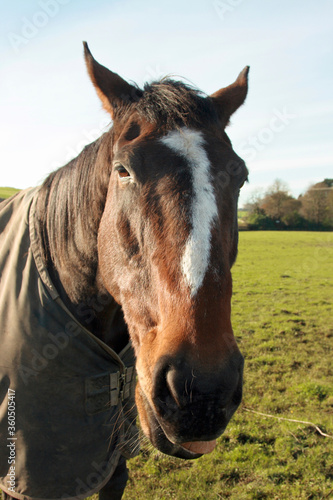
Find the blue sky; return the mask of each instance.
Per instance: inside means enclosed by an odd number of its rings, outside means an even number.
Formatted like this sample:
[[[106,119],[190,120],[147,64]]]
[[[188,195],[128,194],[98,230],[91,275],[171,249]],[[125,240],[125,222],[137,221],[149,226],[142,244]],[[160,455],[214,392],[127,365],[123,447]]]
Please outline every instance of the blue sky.
[[[277,178],[286,181],[294,197],[304,192],[310,184],[333,176],[333,0],[208,0],[171,0],[160,2],[149,0],[18,0],[3,4],[0,22],[0,57],[2,68],[1,89],[1,160],[0,185],[23,188],[40,183],[48,173],[78,154],[84,145],[95,139],[108,127],[110,120],[102,109],[86,73],[83,59],[82,40],[87,40],[93,54],[97,60],[122,76],[139,84],[169,74],[183,77],[208,94],[232,82],[245,65],[250,65],[250,89],[246,103],[234,116],[228,131],[236,152],[246,160],[250,173],[250,183],[242,189],[241,205],[256,191],[267,188]]]

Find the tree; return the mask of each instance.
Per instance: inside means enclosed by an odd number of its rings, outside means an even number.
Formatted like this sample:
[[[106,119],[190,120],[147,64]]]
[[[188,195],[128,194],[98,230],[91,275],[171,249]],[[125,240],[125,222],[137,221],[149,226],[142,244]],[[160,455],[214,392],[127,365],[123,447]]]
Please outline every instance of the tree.
[[[295,199],[291,196],[287,196],[289,197],[283,201],[281,205],[281,211],[282,213],[281,220],[286,226],[295,228],[302,224],[302,218],[299,212],[301,205],[301,201]]]
[[[244,206],[245,210],[249,211],[249,215],[262,212],[261,205],[264,196],[263,189],[259,188],[252,192],[252,193],[246,204]]]
[[[333,229],[333,179],[327,179],[312,186],[308,190],[305,194],[297,199],[290,195],[287,184],[277,178],[264,194],[259,190],[253,193],[249,201],[245,206],[249,213],[247,221],[251,229],[272,229],[276,228],[301,229]]]
[[[318,226],[333,227],[333,179],[325,179],[324,181],[313,185],[309,188],[301,199],[301,213],[304,217]]]
[[[282,227],[286,226],[291,227],[296,227],[300,220],[299,211],[301,204],[299,200],[297,200],[292,196],[289,193],[288,187],[286,183],[278,179],[276,179],[272,185],[268,189],[264,197],[261,201],[260,207],[269,218],[274,222],[277,227]]]
[[[280,222],[284,214],[284,210],[283,208],[285,203],[290,197],[288,193],[288,189],[286,185],[282,180],[276,179],[273,184],[273,185],[269,187],[261,203],[261,207],[269,217],[273,219],[276,222]]]

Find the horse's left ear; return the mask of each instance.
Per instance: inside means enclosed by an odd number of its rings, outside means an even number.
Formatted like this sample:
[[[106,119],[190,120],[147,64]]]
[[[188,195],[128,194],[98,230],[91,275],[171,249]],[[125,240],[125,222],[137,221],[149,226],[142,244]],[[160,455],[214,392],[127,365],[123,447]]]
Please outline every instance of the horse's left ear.
[[[136,87],[128,83],[117,74],[111,71],[97,62],[93,57],[86,42],[83,42],[84,48],[84,55],[87,68],[90,78],[102,103],[105,110],[110,113],[113,119],[121,107],[132,102],[138,101],[143,93]]]
[[[227,125],[232,114],[244,103],[248,90],[248,80],[249,66],[246,66],[242,71],[237,78],[235,82],[228,86],[219,90],[210,96],[212,99],[217,109],[224,126]]]

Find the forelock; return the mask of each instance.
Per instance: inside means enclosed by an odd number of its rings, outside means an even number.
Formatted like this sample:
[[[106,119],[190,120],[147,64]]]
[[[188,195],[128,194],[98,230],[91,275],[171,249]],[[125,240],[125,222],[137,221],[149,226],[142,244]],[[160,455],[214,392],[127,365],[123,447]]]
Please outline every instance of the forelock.
[[[203,125],[209,122],[217,122],[218,118],[217,113],[209,96],[191,86],[180,81],[176,81],[169,79],[164,79],[160,81],[145,85],[143,94],[136,104],[136,109],[141,116],[146,120],[153,123],[159,123],[167,129],[172,129],[187,126],[194,126]]]

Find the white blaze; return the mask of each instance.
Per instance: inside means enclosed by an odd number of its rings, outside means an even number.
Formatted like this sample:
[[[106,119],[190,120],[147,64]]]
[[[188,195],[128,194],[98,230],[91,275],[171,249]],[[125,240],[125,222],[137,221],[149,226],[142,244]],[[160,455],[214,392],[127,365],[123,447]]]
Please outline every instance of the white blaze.
[[[176,131],[172,131],[160,140],[172,150],[186,159],[191,169],[193,186],[193,195],[191,220],[192,224],[192,231],[187,241],[181,263],[182,272],[186,282],[190,288],[192,297],[194,296],[202,284],[205,275],[209,264],[211,244],[211,230],[213,222],[218,214],[216,201],[210,175],[210,163],[206,152],[203,146],[204,142],[203,136],[201,132],[186,128]]]

